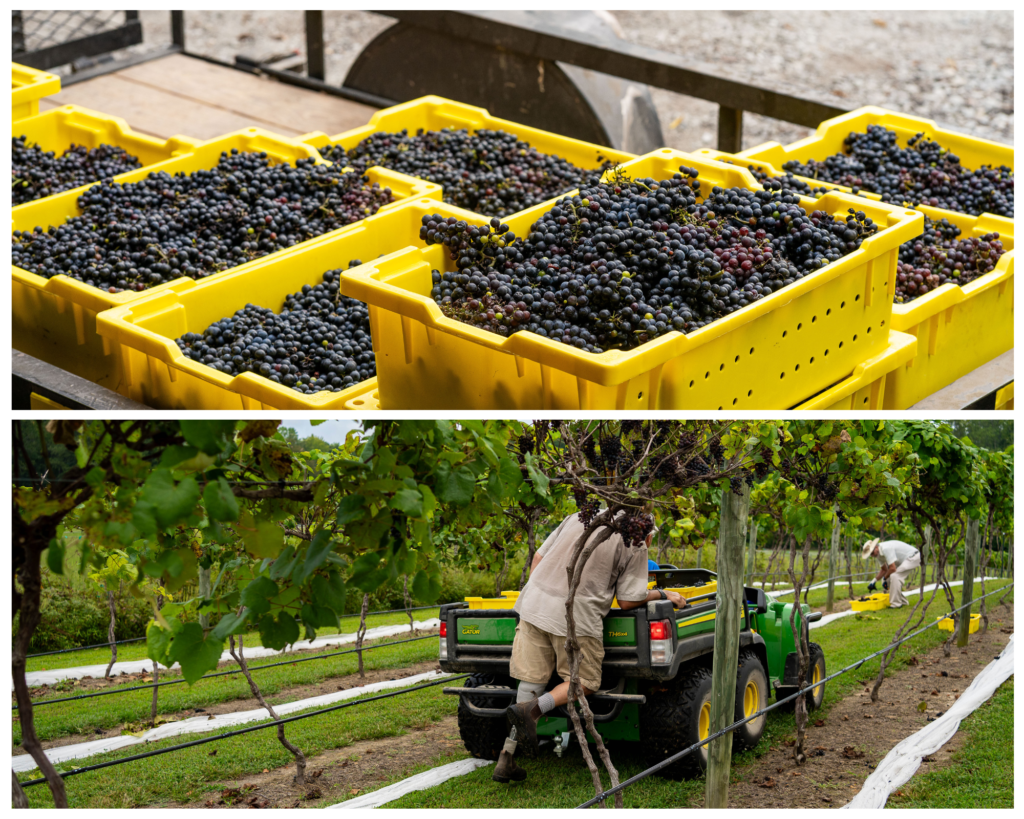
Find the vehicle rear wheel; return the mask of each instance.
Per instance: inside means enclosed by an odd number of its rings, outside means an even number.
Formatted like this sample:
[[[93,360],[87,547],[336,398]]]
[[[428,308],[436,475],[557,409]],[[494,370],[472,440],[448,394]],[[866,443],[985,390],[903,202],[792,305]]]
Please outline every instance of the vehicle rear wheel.
[[[711,670],[702,666],[682,672],[681,676],[667,687],[653,686],[647,695],[647,703],[640,708],[640,733],[642,750],[647,764],[655,764],[707,737],[710,730],[711,704]],[[699,775],[707,768],[708,746],[703,746],[659,772],[659,776],[672,779],[680,779]]]
[[[735,720],[740,720],[764,708],[768,700],[768,679],[762,664],[756,653],[752,651],[744,651],[739,654],[736,697]],[[742,725],[733,732],[733,750],[738,751],[752,749],[759,743],[766,724],[766,714],[760,716]]]
[[[473,756],[480,759],[497,760],[508,734],[507,718],[503,717],[482,717],[470,712],[465,699],[460,697],[457,714],[460,735],[467,750]],[[512,679],[490,674],[475,674],[466,679],[464,687],[468,688],[507,687],[516,687]],[[514,702],[504,697],[474,698],[473,703],[482,708],[503,708]]]
[[[808,685],[814,685],[824,679],[827,674],[824,652],[820,645],[815,643],[809,643],[810,661],[810,667],[808,675]],[[814,688],[806,697],[808,711],[814,711],[821,707],[824,700],[825,690],[825,685],[821,684]]]

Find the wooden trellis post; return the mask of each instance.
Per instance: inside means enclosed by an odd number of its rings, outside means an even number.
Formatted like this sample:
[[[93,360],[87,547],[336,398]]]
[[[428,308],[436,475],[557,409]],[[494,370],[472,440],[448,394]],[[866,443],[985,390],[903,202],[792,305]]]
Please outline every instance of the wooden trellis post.
[[[838,570],[838,553],[839,541],[841,533],[841,525],[836,514],[837,509],[833,508],[833,523],[828,560],[828,578],[826,608],[828,613],[832,613],[834,609],[835,575]]]
[[[734,722],[738,663],[738,650],[743,601],[743,537],[749,506],[749,488],[744,486],[741,496],[725,489],[722,494],[719,538],[717,547],[718,571],[717,604],[714,637],[710,732],[714,734]],[[727,808],[733,734],[730,733],[710,743],[706,787],[706,808]]]

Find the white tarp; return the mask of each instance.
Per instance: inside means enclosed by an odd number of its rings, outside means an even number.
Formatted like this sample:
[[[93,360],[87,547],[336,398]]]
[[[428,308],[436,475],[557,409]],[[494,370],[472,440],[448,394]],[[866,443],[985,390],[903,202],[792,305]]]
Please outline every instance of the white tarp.
[[[493,761],[471,758],[465,759],[423,772],[386,787],[343,802],[327,806],[328,809],[356,809],[375,808],[399,798],[411,792],[423,790],[433,787],[453,778],[467,774],[479,768],[494,764]]]
[[[956,733],[962,720],[988,700],[1000,686],[1013,674],[1014,656],[1014,643],[1012,635],[1008,644],[997,658],[988,665],[944,714],[913,735],[902,741],[888,753],[866,780],[862,789],[843,809],[880,809],[884,807],[890,794],[911,779],[920,766],[922,758],[935,753]]]
[[[305,640],[291,645],[282,650],[276,650],[260,646],[245,646],[245,656],[247,660],[278,655],[292,652],[321,649],[328,646],[355,643],[356,633],[346,633],[319,637],[311,641]],[[80,679],[87,676],[102,678],[106,670],[107,663],[94,665],[38,671],[25,674],[28,686],[52,685],[64,679]],[[152,671],[153,660],[146,660],[116,662],[111,671],[112,676],[117,676],[123,673],[129,674]],[[409,632],[409,624],[383,626],[367,629],[364,640],[368,641]],[[441,622],[436,618],[425,621],[416,621],[414,625],[416,630],[438,628]],[[234,662],[229,651],[224,651],[219,662]]]
[[[167,723],[145,732],[140,736],[124,735],[50,749],[45,752],[48,758],[54,763],[91,756],[133,745],[143,744],[185,734],[202,733],[235,727],[248,723],[271,719],[263,707],[251,710],[210,716],[199,716],[176,722]],[[388,689],[403,687],[445,678],[449,675],[432,671],[396,680],[384,681],[280,705],[274,705],[276,713],[280,716],[312,708],[322,707],[341,701]],[[29,754],[21,754],[12,757],[13,771],[23,772],[35,769],[37,765]]]

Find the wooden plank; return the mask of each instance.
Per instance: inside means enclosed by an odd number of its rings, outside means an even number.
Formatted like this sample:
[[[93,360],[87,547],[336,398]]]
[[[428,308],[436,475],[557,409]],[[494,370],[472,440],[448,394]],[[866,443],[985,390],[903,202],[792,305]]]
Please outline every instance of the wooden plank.
[[[747,571],[747,575],[753,575],[756,570],[756,553],[757,545],[758,523],[755,521],[750,524],[749,531],[749,553]],[[751,578],[751,583],[753,582],[753,578]]]
[[[369,106],[209,63],[182,55],[176,55],[130,67],[118,73],[120,77],[263,122],[278,128],[298,129],[300,133],[319,130],[332,135],[366,124],[376,110]]]
[[[744,485],[741,494],[737,495],[727,488],[722,492],[717,560],[718,583],[713,655],[710,733],[714,734],[734,722],[737,687],[738,651],[743,601],[743,583],[744,534],[749,506],[750,488]],[[728,801],[728,792],[733,734],[729,733],[709,743],[705,808],[726,808]]]
[[[975,401],[1001,388],[1014,379],[1014,357],[1011,349],[908,408],[915,410],[930,410],[963,409]]]
[[[53,98],[60,104],[75,104],[125,119],[133,129],[165,139],[175,135],[182,134],[198,139],[210,139],[254,125],[253,120],[233,112],[206,105],[144,85],[126,80],[115,73],[82,82],[69,87]],[[278,131],[288,136],[299,135],[298,130],[277,128]]]

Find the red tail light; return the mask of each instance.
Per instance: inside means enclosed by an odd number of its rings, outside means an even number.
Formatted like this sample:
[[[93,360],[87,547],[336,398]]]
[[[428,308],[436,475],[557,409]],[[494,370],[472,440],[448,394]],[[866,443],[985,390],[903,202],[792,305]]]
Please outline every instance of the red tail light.
[[[664,640],[669,639],[669,633],[667,621],[654,621],[649,624],[650,636],[650,640]]]
[[[447,637],[447,626],[446,622],[440,622],[440,637]]]

